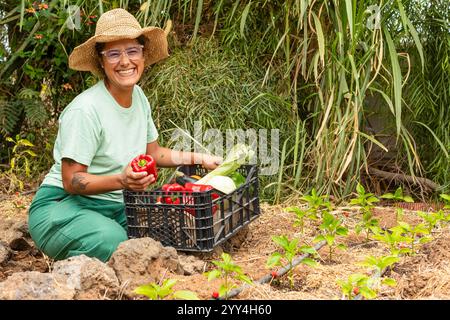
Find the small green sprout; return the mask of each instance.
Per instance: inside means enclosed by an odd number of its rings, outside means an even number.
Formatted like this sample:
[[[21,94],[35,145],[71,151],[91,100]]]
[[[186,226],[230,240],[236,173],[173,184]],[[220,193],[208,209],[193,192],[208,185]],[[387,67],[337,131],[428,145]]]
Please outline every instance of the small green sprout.
[[[286,263],[289,267],[288,278],[290,282],[291,288],[294,286],[293,271],[293,261],[296,256],[300,253],[306,253],[314,255],[317,255],[317,251],[313,248],[308,246],[298,246],[298,239],[294,239],[291,241],[284,235],[280,236],[272,236],[273,242],[280,246],[284,251],[283,253],[277,252],[273,253],[267,260],[266,265],[269,269],[275,266],[281,266]],[[316,261],[310,258],[306,258],[302,260],[302,263],[310,266],[314,266],[318,263]]]
[[[134,291],[134,293],[144,295],[151,300],[175,299],[180,300],[199,300],[198,296],[194,292],[185,290],[173,291],[172,287],[176,284],[177,280],[171,279],[166,279],[161,286],[155,283],[151,283],[137,287]]]
[[[251,279],[243,273],[242,268],[233,262],[230,255],[226,253],[222,253],[221,257],[222,261],[211,261],[217,268],[204,274],[208,277],[208,281],[218,278],[224,279],[218,291],[219,297],[223,297],[228,300],[228,295],[231,290],[237,286],[231,282],[232,279],[244,282],[249,284],[253,283]]]
[[[372,209],[374,208],[374,204],[380,200],[371,193],[367,193],[362,185],[358,183],[356,189],[358,196],[355,198],[351,199],[350,204],[355,205],[359,205],[363,214],[362,221],[358,224],[356,228],[356,232],[359,233],[364,229],[366,232],[366,241],[368,241],[370,233],[374,233],[374,228],[378,226],[378,220],[373,217]]]
[[[326,241],[329,249],[329,261],[332,261],[332,255],[337,247],[338,248],[344,250],[347,248],[344,244],[336,244],[336,236],[344,236],[348,234],[348,229],[342,225],[342,220],[338,219],[333,215],[329,213],[325,212],[323,216],[323,220],[320,226],[321,231],[322,229],[322,234],[315,237],[314,242]]]

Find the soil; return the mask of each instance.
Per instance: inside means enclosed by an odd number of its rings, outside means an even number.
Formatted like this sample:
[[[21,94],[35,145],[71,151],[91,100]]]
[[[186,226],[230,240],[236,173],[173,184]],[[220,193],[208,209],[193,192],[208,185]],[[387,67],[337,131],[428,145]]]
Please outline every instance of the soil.
[[[389,251],[384,244],[373,240],[366,241],[365,233],[356,234],[353,229],[361,217],[357,208],[342,207],[335,210],[334,214],[342,219],[345,225],[350,231],[348,237],[338,237],[338,243],[346,244],[347,250],[336,249],[330,260],[328,248],[324,247],[318,251],[317,266],[313,267],[303,264],[298,265],[293,271],[293,285],[285,275],[272,280],[268,283],[250,286],[232,299],[245,299],[250,300],[271,299],[293,300],[314,299],[342,299],[342,292],[336,280],[347,280],[348,276],[355,273],[372,274],[369,268],[358,265],[369,255],[376,256],[388,255]],[[306,221],[303,234],[293,226],[295,215],[284,211],[284,206],[261,203],[261,216],[250,224],[249,228],[209,254],[193,254],[207,262],[218,260],[223,251],[230,253],[234,262],[238,264],[247,275],[255,281],[271,273],[265,264],[269,256],[279,250],[270,237],[276,235],[286,235],[289,239],[298,238],[300,244],[314,245],[313,239],[320,229],[317,221]],[[402,257],[385,275],[395,279],[398,284],[394,287],[383,286],[378,293],[377,299],[450,299],[450,235],[446,226],[433,233],[433,241],[423,245],[415,255]],[[15,272],[26,271],[47,272],[53,262],[36,248],[28,237],[25,244],[12,251],[12,256],[4,265],[0,265],[0,282]],[[34,195],[22,195],[3,196],[0,201],[0,226],[12,221],[26,221],[28,207]],[[203,274],[184,276],[166,273],[160,277],[178,279],[175,290],[192,290],[202,299],[211,299],[211,293],[221,285],[219,280],[209,282]],[[396,207],[376,207],[373,215],[378,219],[381,227],[390,228],[396,224]],[[422,221],[413,210],[404,209],[401,220],[413,225]],[[208,263],[205,271],[212,268],[212,264]],[[236,287],[241,287],[242,283],[236,283]]]

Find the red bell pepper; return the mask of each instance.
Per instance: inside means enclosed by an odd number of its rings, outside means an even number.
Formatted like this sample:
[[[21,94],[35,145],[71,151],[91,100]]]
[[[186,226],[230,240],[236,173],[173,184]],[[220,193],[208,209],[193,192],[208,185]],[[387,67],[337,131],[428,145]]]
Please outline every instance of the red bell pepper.
[[[184,187],[187,192],[204,192],[215,189],[212,186],[208,185],[190,183],[186,183]],[[218,193],[212,193],[211,196],[213,200],[214,200],[220,197]],[[218,207],[217,203],[216,205],[213,206],[213,215],[217,211]],[[189,209],[187,210],[190,214],[195,215],[195,210],[193,209]],[[189,201],[184,202],[188,204],[193,202],[193,198],[191,196],[190,201]]]
[[[131,163],[132,170],[135,172],[146,172],[150,175],[151,173],[155,178],[155,182],[157,177],[156,161],[149,155],[141,154],[133,159]]]
[[[162,190],[166,192],[166,193],[169,192],[173,191],[174,192],[184,191],[185,189],[182,185],[175,183],[173,184],[165,184],[162,186]]]
[[[162,191],[163,191],[168,195],[173,192],[181,192],[185,190],[183,186],[180,185],[175,183],[176,184],[164,184],[162,187]],[[167,204],[180,204],[181,202],[180,197],[176,195],[169,195],[171,196],[166,196],[158,198],[159,202]]]
[[[185,190],[193,192],[203,192],[215,189],[212,186],[208,185],[198,184],[190,183],[186,183],[184,187],[185,189]],[[219,198],[220,196],[216,193],[212,193],[212,198],[213,200]]]
[[[157,203],[170,204],[174,204],[176,205],[181,203],[181,202],[180,198],[174,198],[167,196],[163,196],[165,197],[158,197],[157,199]]]
[[[209,185],[196,184],[192,183],[186,183],[184,187],[182,185],[175,183],[171,184],[163,184],[162,189],[166,195],[158,198],[158,202],[165,204],[172,204],[176,205],[181,203],[180,196],[175,193],[183,193],[183,203],[189,205],[194,204],[194,198],[188,195],[194,192],[205,192],[215,189]],[[195,216],[195,208],[185,208],[185,211],[194,216]],[[213,200],[214,200],[220,197],[216,192],[211,194]],[[213,215],[218,210],[218,206],[217,204],[213,206]]]

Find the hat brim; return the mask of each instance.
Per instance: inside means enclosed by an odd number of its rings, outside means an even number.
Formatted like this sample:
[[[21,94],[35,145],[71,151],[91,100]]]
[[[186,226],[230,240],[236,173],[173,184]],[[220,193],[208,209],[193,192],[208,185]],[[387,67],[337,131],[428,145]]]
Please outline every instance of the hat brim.
[[[80,71],[89,71],[96,75],[103,78],[104,74],[99,62],[98,53],[96,52],[95,45],[98,42],[102,43],[115,41],[125,39],[135,39],[142,35],[146,40],[144,51],[144,65],[148,66],[166,58],[169,56],[168,49],[167,36],[163,29],[156,27],[147,27],[134,34],[98,35],[94,35],[82,44],[76,47],[70,55],[69,58],[69,68]]]

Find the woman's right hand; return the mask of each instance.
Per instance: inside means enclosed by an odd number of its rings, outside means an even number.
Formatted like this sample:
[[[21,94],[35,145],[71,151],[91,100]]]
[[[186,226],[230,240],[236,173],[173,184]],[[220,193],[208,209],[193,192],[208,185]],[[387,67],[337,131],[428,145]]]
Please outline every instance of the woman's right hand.
[[[154,175],[150,174],[149,176],[147,172],[136,172],[132,171],[131,162],[123,171],[121,174],[121,183],[124,189],[135,191],[145,191],[150,184],[156,182]]]

